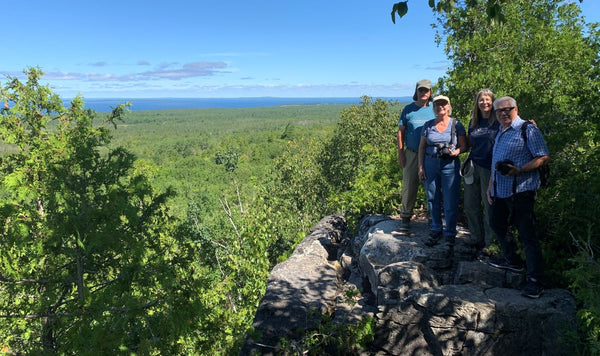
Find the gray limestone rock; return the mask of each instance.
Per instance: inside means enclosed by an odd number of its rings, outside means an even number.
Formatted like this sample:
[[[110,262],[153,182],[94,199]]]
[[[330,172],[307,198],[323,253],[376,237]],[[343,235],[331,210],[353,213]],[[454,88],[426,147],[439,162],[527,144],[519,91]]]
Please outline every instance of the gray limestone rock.
[[[276,266],[271,273],[265,294],[259,305],[253,324],[255,332],[248,336],[241,351],[242,355],[272,355],[284,353],[281,341],[283,337],[294,345],[300,345],[303,336],[311,330],[316,330],[324,314],[336,323],[351,324],[368,317],[375,319],[375,338],[365,350],[354,350],[357,355],[564,355],[573,353],[571,347],[564,342],[566,332],[576,329],[576,311],[574,298],[564,289],[549,289],[538,299],[527,299],[519,294],[524,275],[496,269],[476,259],[474,249],[465,242],[468,232],[461,229],[454,245],[439,244],[430,248],[424,244],[429,229],[425,222],[412,221],[409,233],[400,229],[401,222],[384,215],[368,216],[362,219],[357,236],[347,237],[344,218],[334,214],[321,220],[307,237],[298,245],[290,258]]]

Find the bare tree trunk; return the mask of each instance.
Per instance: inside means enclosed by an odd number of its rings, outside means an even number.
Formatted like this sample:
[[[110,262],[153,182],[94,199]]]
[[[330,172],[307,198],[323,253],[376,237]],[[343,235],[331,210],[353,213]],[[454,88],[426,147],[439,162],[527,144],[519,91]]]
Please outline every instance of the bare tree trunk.
[[[50,354],[55,351],[55,342],[56,344],[54,333],[54,321],[52,315],[52,311],[49,307],[46,312],[49,315],[41,317],[42,327],[42,334],[41,334],[44,353]],[[42,289],[42,294],[46,287],[42,285],[41,291]]]
[[[83,252],[79,244],[77,244],[76,253],[77,276],[76,277],[78,299],[81,306],[85,300],[84,279],[84,269],[83,256]]]
[[[55,349],[55,343],[52,317],[48,316],[42,317],[42,341],[43,349],[45,353],[52,353]]]

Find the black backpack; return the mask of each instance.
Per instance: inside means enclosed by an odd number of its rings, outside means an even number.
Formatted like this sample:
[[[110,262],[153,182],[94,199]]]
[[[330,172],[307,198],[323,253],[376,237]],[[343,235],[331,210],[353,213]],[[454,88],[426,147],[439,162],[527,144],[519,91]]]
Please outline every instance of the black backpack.
[[[547,163],[537,168],[538,173],[540,178],[540,187],[544,188],[548,186],[549,185],[550,173],[550,167],[549,163]],[[522,136],[525,143],[525,146],[527,146],[527,132],[526,134],[527,126],[532,122],[528,121],[525,121],[521,127],[522,132]]]

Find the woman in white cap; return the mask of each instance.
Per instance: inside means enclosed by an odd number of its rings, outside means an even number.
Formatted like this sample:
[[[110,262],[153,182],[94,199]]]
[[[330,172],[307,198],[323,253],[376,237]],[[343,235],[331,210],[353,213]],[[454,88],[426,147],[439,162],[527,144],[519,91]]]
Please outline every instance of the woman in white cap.
[[[433,108],[435,119],[426,122],[423,128],[419,149],[419,179],[424,182],[431,221],[429,238],[424,243],[429,246],[434,246],[443,236],[449,245],[453,245],[457,233],[456,226],[461,183],[459,170],[460,166],[459,155],[467,150],[465,125],[450,117],[452,109],[448,96],[439,95],[433,98]],[[445,229],[443,228],[442,215],[442,204],[445,218]]]

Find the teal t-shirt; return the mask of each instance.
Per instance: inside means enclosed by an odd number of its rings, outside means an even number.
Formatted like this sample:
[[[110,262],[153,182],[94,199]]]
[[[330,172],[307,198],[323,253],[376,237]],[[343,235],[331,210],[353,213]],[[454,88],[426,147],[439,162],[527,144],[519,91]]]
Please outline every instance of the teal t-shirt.
[[[417,105],[414,102],[405,106],[402,111],[398,123],[399,126],[404,126],[406,130],[405,139],[405,147],[417,151],[419,147],[423,125],[428,121],[435,118],[432,105],[421,107]]]

